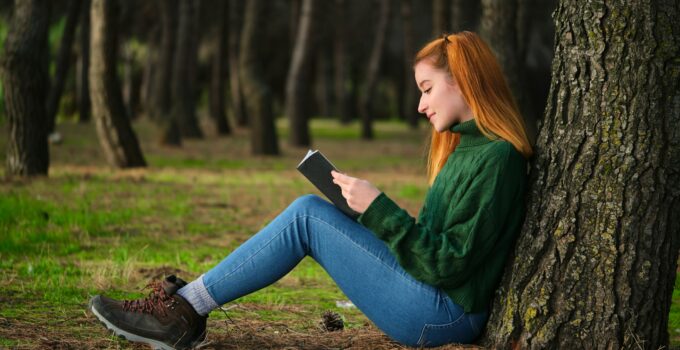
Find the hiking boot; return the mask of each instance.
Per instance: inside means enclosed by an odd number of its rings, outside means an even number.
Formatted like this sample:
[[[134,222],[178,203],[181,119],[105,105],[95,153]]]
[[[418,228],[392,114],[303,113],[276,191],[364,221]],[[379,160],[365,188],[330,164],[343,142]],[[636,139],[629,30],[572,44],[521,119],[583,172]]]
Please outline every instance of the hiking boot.
[[[186,300],[175,292],[187,284],[184,281],[172,275],[161,282],[157,281],[148,285],[153,290],[145,299],[120,301],[97,295],[90,300],[89,308],[96,317],[109,329],[113,331],[116,335],[129,341],[146,343],[157,349],[185,349],[192,348],[200,344],[205,338],[207,316],[200,316]]]

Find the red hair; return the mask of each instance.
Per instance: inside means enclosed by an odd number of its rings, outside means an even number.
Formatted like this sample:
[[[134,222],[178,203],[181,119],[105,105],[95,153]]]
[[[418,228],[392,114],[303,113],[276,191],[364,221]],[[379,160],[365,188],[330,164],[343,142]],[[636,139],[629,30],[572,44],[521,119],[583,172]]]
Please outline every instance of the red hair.
[[[470,109],[481,132],[491,139],[499,138],[511,143],[518,152],[528,159],[532,156],[533,151],[528,139],[524,122],[500,66],[487,44],[475,33],[465,31],[430,41],[415,55],[414,66],[425,59],[434,67],[448,72],[455,80],[459,86],[463,97]],[[460,142],[460,134],[445,131],[440,133],[433,129],[428,153],[427,172],[430,186],[448,158]]]

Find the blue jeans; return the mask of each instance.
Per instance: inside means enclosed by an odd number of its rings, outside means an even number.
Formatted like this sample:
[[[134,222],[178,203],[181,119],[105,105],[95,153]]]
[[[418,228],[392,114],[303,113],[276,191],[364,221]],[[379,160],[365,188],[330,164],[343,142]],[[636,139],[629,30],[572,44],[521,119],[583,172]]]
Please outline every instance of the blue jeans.
[[[379,239],[366,227],[346,216],[333,205],[315,195],[305,195],[297,199],[270,223],[203,276],[203,283],[214,300],[221,305],[258,290],[275,282],[292,270],[308,254],[323,267],[349,299],[380,329],[394,340],[409,346],[438,346],[449,343],[470,343],[479,335],[487,319],[487,312],[468,314],[439,289],[416,280],[401,267],[384,242]]]

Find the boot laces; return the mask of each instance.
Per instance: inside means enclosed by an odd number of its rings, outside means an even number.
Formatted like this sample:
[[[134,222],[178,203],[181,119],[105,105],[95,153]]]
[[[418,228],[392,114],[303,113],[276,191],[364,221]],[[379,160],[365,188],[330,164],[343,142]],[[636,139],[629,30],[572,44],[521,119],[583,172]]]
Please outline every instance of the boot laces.
[[[175,299],[166,293],[160,281],[155,281],[146,285],[143,289],[151,288],[152,290],[146,298],[134,300],[125,300],[123,303],[123,310],[135,312],[151,313],[155,310],[159,311],[163,316],[167,315],[167,309],[170,308],[174,309],[176,303]]]

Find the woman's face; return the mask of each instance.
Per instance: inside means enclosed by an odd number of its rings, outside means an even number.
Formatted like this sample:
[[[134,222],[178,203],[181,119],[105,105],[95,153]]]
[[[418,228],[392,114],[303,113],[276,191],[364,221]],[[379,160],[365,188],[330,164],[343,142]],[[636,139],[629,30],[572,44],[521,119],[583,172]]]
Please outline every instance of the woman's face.
[[[473,119],[471,110],[464,100],[459,86],[447,72],[437,69],[428,60],[424,60],[417,63],[414,68],[415,72],[415,79],[421,93],[421,96],[418,108],[418,113],[423,113],[438,132],[442,132],[448,130],[452,125]]]

